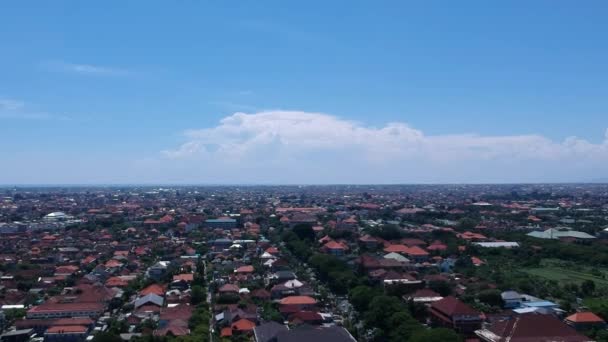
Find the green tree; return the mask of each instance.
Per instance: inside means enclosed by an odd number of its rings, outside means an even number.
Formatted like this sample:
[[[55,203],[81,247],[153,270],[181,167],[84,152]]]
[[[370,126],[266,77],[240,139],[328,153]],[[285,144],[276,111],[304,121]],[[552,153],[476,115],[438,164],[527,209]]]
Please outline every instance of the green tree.
[[[195,285],[192,287],[191,298],[191,304],[196,305],[200,303],[206,299],[206,295],[205,290],[201,285]]]
[[[452,288],[448,282],[440,280],[433,280],[429,282],[428,287],[442,296],[447,296],[451,294]]]
[[[458,334],[452,330],[444,328],[435,328],[437,329],[426,330],[422,330],[415,332],[409,340],[409,342],[461,342],[462,338]]]
[[[373,288],[364,285],[360,285],[355,287],[349,291],[350,302],[354,306],[357,311],[363,312],[367,310],[368,306],[372,300],[378,293]]]
[[[502,307],[504,304],[500,291],[495,289],[489,289],[487,290],[483,290],[479,292],[478,297],[480,301],[489,305],[493,306]]]
[[[595,282],[592,280],[587,279],[582,282],[580,288],[583,295],[588,296],[592,294],[595,290],[596,286],[595,287]]]
[[[308,224],[299,224],[295,226],[294,225],[293,231],[297,236],[299,239],[304,240],[313,241],[315,237],[315,235],[314,231],[310,225]]]
[[[95,342],[122,342],[122,340],[119,335],[107,332],[102,332],[95,334],[95,335],[92,341]]]

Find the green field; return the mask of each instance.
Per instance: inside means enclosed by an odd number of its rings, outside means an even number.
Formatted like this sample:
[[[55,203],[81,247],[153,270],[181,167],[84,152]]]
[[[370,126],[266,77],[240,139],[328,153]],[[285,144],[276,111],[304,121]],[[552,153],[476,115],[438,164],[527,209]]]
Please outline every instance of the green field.
[[[577,271],[563,267],[551,266],[546,266],[548,267],[523,269],[524,272],[533,275],[547,279],[567,283],[576,283],[580,285],[584,280],[593,280],[597,285],[604,286],[608,286],[608,280],[584,271]]]

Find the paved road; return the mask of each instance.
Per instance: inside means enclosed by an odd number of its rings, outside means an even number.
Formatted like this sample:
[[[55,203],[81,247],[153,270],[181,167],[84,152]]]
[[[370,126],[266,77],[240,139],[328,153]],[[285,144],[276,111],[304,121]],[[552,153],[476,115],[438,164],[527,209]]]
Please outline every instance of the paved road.
[[[208,305],[210,315],[209,322],[209,342],[213,342],[213,328],[212,301],[212,297],[208,287],[207,285],[207,292],[206,301]],[[207,268],[206,261],[203,261],[203,266],[204,276],[205,282],[207,279]]]

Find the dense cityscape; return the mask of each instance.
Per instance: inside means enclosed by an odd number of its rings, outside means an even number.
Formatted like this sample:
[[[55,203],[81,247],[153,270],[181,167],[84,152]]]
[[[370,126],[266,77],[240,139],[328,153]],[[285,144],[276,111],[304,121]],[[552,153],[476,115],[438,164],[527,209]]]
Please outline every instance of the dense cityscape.
[[[1,189],[0,224],[1,243],[0,266],[1,341],[238,341],[273,342],[326,341],[490,341],[608,341],[605,321],[608,317],[608,185],[598,184],[550,184],[546,185],[394,185],[278,186],[14,187]]]

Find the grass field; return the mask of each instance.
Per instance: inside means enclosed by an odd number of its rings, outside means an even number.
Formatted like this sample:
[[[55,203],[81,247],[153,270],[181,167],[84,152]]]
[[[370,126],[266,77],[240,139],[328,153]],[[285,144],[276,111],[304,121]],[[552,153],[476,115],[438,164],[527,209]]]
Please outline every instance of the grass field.
[[[562,267],[550,266],[546,266],[548,267],[523,269],[523,271],[529,274],[555,281],[567,283],[567,282],[580,284],[585,280],[593,280],[597,285],[604,286],[608,286],[608,280],[594,275],[584,271],[578,271]]]

